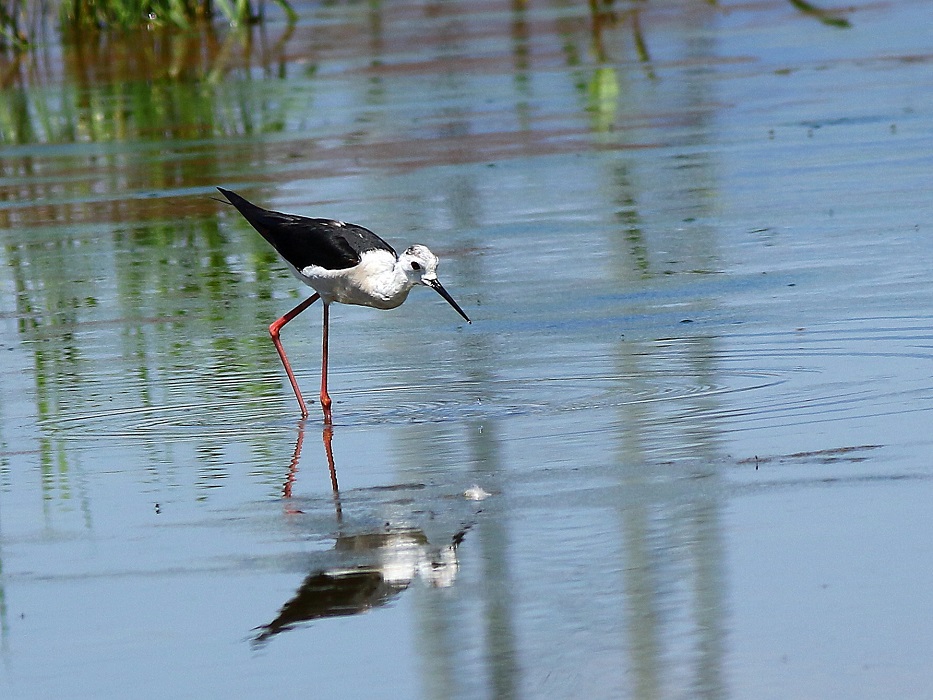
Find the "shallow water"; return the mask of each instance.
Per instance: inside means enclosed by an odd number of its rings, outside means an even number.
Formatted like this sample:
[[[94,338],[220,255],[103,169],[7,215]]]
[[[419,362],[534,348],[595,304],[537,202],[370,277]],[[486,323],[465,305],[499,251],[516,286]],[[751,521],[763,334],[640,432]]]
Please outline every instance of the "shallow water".
[[[593,16],[587,4],[403,3],[304,6],[293,31],[271,19],[251,34],[144,35],[74,47],[51,44],[4,70],[0,164],[0,286],[0,687],[5,697],[241,697],[306,694],[328,697],[923,697],[932,682],[932,515],[933,305],[929,136],[933,125],[933,63],[920,2],[856,6],[841,29],[777,1],[717,7],[691,1],[618,6]],[[394,312],[335,306],[331,337],[332,431],[313,413],[303,422],[265,328],[305,295],[257,234],[213,197],[214,185],[229,187],[270,208],[357,221],[402,247],[418,240],[440,254],[442,281],[475,322],[469,327],[434,293],[417,290]],[[318,382],[320,310],[315,305],[282,334],[306,395]]]

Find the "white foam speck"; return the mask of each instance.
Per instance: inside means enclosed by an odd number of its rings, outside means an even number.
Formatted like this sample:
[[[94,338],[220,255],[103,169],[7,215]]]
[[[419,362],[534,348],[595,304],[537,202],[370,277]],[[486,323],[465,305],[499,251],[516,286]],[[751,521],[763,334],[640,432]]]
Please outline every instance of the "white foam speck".
[[[486,491],[481,487],[477,485],[474,485],[464,491],[464,497],[469,500],[480,501],[485,499],[492,495],[492,494]]]

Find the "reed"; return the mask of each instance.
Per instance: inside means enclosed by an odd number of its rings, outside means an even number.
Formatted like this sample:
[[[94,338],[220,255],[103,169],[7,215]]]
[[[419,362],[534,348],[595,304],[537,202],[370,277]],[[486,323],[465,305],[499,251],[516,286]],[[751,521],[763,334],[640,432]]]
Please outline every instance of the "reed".
[[[62,24],[67,27],[79,29],[84,27],[129,29],[149,25],[169,25],[185,27],[196,21],[213,18],[215,6],[212,0],[63,0],[60,12]],[[259,17],[250,0],[216,0],[216,7],[230,24],[246,24],[257,21]],[[287,0],[273,0],[284,10],[290,22],[298,17]]]
[[[0,0],[0,51],[21,51],[29,46],[35,33],[36,17],[42,18],[47,2],[60,2],[59,13],[62,29],[68,32],[79,32],[91,29],[133,29],[149,26],[172,26],[186,28],[196,22],[212,19],[219,12],[230,25],[244,25],[261,20],[261,12],[257,12],[251,0]],[[834,28],[850,28],[851,22],[837,12],[825,10],[806,0],[786,0],[803,14]],[[614,0],[588,0],[593,17],[614,13]],[[298,17],[288,0],[272,0],[284,11],[290,23],[294,23]],[[718,0],[706,0],[714,6]]]
[[[0,0],[0,50],[12,49],[17,51],[25,49],[29,44],[29,25],[26,0]]]
[[[183,28],[220,16],[231,25],[245,25],[260,21],[261,13],[254,5],[254,0],[0,0],[0,51],[21,51],[29,47],[36,37],[37,27],[46,13],[56,9],[62,31],[69,34],[101,29],[122,30],[158,26],[171,26]],[[298,18],[289,0],[273,0],[285,13],[290,24]]]

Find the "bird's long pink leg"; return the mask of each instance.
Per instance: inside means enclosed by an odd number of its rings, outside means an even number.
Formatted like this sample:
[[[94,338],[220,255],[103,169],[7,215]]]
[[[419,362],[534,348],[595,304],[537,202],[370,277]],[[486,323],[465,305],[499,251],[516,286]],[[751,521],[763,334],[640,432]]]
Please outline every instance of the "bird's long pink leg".
[[[300,406],[302,417],[308,417],[308,412],[296,379],[288,361],[286,354],[279,338],[280,329],[321,297],[316,293],[302,302],[290,311],[274,322],[269,327],[269,332],[278,353],[285,369]],[[326,306],[325,304],[325,319],[326,317]]]
[[[329,304],[325,302],[323,314],[322,349],[322,359],[321,382],[320,400],[326,422],[331,423],[331,409],[332,401],[327,390],[328,358],[329,307]]]

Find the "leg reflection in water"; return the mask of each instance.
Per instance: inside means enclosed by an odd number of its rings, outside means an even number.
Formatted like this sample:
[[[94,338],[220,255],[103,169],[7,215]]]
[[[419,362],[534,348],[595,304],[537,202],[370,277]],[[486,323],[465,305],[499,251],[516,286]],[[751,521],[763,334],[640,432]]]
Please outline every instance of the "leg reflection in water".
[[[295,497],[293,490],[297,479],[304,440],[305,420],[299,423],[295,448],[290,460],[282,492],[286,515],[306,529],[307,539],[318,544],[306,556],[308,573],[296,592],[282,607],[271,622],[255,628],[252,643],[259,646],[274,636],[299,624],[323,618],[358,614],[384,605],[407,588],[417,577],[433,588],[453,586],[459,570],[457,551],[482,509],[462,491],[456,492],[409,483],[351,490],[342,501],[338,487],[333,449],[334,427],[326,424],[321,435],[331,480],[334,515],[328,515],[320,499]],[[333,547],[323,551],[319,542],[333,538]]]
[[[283,486],[282,495],[285,502],[286,513],[300,513],[301,511],[295,508],[292,502],[292,494],[294,483],[296,479],[303,446],[306,421],[303,417],[298,423],[296,443],[289,466],[285,482]],[[325,423],[323,429],[322,438],[329,471],[336,514],[338,522],[341,520],[342,514],[341,504],[332,444],[333,436],[333,425]]]

